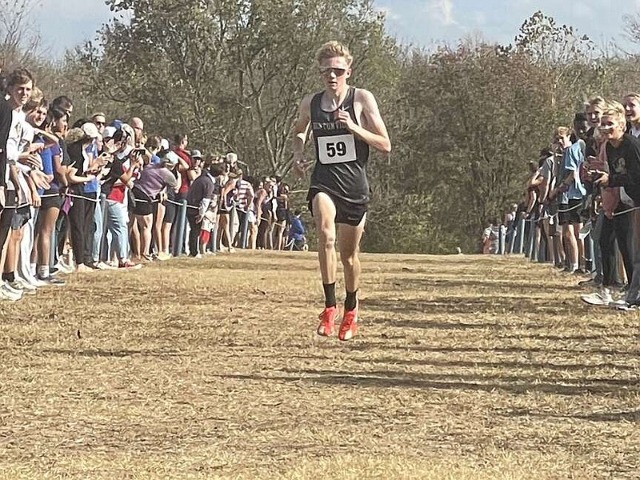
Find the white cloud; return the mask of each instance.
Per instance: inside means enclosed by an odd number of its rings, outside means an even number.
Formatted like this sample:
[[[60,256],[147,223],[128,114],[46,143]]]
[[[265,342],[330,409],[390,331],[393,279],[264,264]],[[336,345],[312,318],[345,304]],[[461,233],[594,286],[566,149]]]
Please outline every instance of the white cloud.
[[[444,26],[456,25],[457,23],[454,17],[453,9],[454,7],[453,0],[430,0],[427,6],[427,10],[430,16]]]

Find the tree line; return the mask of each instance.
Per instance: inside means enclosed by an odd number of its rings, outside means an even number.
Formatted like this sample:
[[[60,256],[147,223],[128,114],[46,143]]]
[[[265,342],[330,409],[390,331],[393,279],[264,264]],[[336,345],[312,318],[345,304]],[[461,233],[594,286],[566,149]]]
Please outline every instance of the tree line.
[[[457,44],[429,50],[400,44],[385,30],[384,15],[368,0],[105,0],[117,17],[97,32],[95,40],[68,52],[63,60],[55,63],[39,52],[31,37],[20,43],[25,14],[18,8],[28,6],[32,0],[6,4],[22,15],[0,26],[0,60],[5,71],[20,62],[34,69],[40,88],[52,94],[65,93],[73,98],[79,115],[101,110],[113,118],[144,117],[148,130],[169,137],[176,133],[189,133],[192,144],[210,152],[234,151],[257,173],[266,175],[283,174],[297,189],[304,189],[304,181],[296,182],[291,173],[291,127],[303,94],[322,88],[313,59],[315,50],[330,38],[347,44],[355,58],[351,84],[374,91],[392,138],[393,150],[390,156],[372,155],[369,168],[373,193],[364,250],[377,252],[453,253],[458,246],[465,252],[478,252],[480,232],[489,217],[502,216],[510,204],[521,201],[530,161],[537,160],[540,149],[549,145],[554,126],[568,125],[585,100],[595,95],[617,98],[632,90],[639,68],[636,56],[601,53],[588,37],[538,11],[525,20],[511,45],[499,45],[475,37],[462,38]],[[630,36],[640,38],[637,17],[625,19]]]

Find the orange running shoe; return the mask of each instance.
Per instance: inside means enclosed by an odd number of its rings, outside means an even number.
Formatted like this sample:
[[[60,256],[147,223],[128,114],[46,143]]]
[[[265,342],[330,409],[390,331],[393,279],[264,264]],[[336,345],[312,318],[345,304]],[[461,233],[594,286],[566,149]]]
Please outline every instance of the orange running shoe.
[[[340,328],[338,338],[342,341],[346,341],[352,339],[355,335],[358,327],[357,323],[358,319],[358,309],[357,307],[353,310],[344,312],[343,319]]]
[[[333,335],[334,330],[335,326],[335,322],[338,316],[338,310],[336,306],[326,307],[320,315],[319,318],[321,322],[317,329],[318,335],[325,336],[329,336]]]

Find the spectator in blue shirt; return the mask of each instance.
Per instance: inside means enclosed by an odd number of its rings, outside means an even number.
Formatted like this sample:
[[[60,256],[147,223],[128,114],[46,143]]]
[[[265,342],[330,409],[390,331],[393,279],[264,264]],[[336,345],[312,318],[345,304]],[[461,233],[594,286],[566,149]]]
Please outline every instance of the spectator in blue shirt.
[[[296,210],[290,221],[289,239],[288,243],[290,246],[290,250],[306,251],[308,248],[306,242],[306,230],[303,222],[301,218],[301,210]]]

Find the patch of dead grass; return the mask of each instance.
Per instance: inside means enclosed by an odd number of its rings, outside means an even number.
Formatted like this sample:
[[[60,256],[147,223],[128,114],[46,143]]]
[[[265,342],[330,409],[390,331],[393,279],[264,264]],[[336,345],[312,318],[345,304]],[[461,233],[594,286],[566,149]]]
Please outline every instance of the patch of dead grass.
[[[181,478],[358,479],[362,478],[493,479],[636,478],[640,465],[640,447],[636,431],[640,413],[638,314],[581,306],[574,279],[516,258],[363,255],[362,329],[355,341],[346,344],[314,335],[322,295],[314,254],[241,253],[200,260],[175,260],[134,272],[87,274],[71,278],[66,288],[45,290],[17,304],[1,303],[0,360],[3,374],[0,389],[0,478]]]

